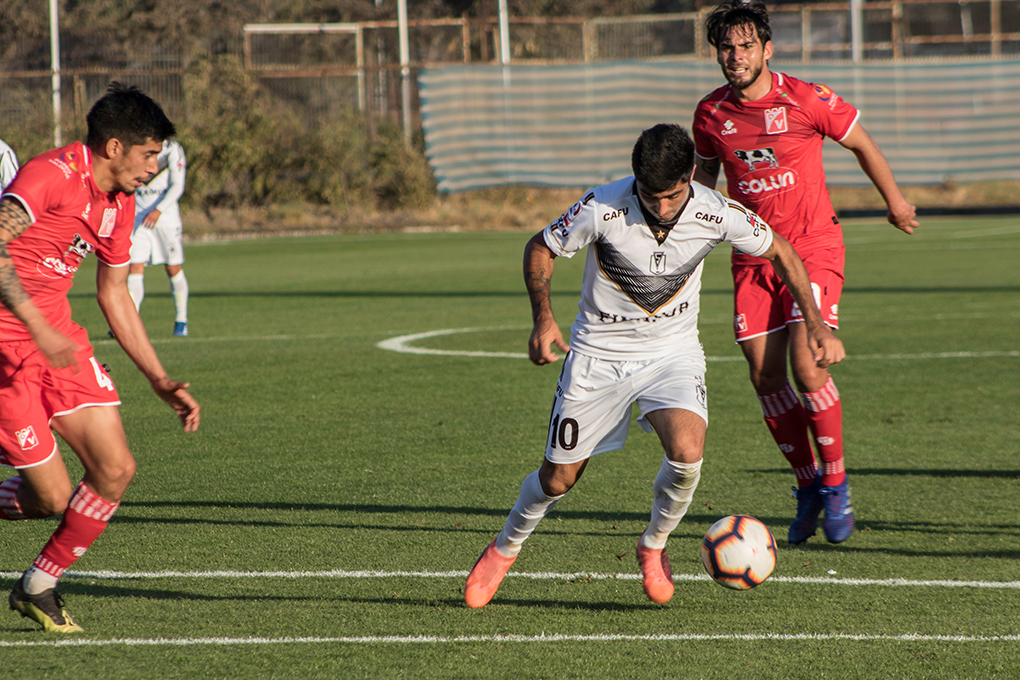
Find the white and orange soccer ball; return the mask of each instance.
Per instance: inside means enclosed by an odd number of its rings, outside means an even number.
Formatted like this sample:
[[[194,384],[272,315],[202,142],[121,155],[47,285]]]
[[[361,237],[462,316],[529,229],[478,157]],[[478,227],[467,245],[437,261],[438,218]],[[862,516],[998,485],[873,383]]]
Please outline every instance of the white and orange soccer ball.
[[[758,586],[770,576],[776,566],[776,545],[774,537],[766,526],[756,518],[743,515],[732,515],[720,519],[709,528],[703,540],[701,550],[702,561],[709,575],[718,583],[727,588],[738,590],[747,590]]]

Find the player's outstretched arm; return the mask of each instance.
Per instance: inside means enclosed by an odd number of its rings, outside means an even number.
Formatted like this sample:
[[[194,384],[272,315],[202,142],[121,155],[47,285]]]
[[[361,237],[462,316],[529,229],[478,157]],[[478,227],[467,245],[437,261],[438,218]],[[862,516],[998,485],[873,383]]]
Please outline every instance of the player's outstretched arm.
[[[51,325],[24,290],[9,252],[6,246],[32,225],[28,214],[16,199],[7,198],[0,202],[0,302],[23,323],[31,334],[35,343],[51,365],[58,368],[73,367],[76,374],[78,370],[76,354],[81,348],[69,338]]]
[[[189,384],[171,380],[163,368],[149,339],[126,285],[128,267],[111,267],[100,262],[97,271],[97,299],[104,315],[119,344],[149,381],[154,391],[175,410],[186,432],[197,430],[200,420],[200,406],[187,390]]]
[[[552,349],[553,344],[564,352],[569,351],[569,346],[564,339],[553,314],[550,302],[550,291],[555,255],[544,242],[543,234],[539,231],[526,245],[524,256],[524,277],[531,303],[534,327],[529,342],[529,359],[537,365],[543,365],[557,361],[559,357]]]
[[[822,369],[839,362],[846,356],[842,343],[825,324],[819,311],[812,292],[810,279],[802,261],[790,243],[780,235],[773,233],[773,243],[762,256],[770,261],[774,269],[794,298],[801,310],[808,336],[808,343],[817,366]]]
[[[860,166],[881,194],[888,207],[887,220],[895,227],[908,234],[912,234],[914,229],[919,227],[916,217],[916,208],[905,200],[900,191],[888,163],[878,146],[866,131],[859,125],[855,125],[849,134],[839,143],[854,153]]]

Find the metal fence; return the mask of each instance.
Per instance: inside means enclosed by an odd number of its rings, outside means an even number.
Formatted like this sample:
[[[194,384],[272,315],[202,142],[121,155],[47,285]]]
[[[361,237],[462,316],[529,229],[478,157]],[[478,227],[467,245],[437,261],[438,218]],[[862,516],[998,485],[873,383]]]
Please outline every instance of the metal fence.
[[[234,44],[220,45],[218,50],[234,53],[265,86],[267,91],[305,113],[309,122],[355,106],[371,119],[388,118],[399,123],[404,102],[397,21],[288,27],[249,26]],[[859,54],[862,61],[936,59],[997,59],[1020,55],[1020,0],[897,0],[862,3]],[[615,61],[710,60],[714,57],[704,35],[704,12],[592,18],[509,18],[510,63],[517,65],[596,63]],[[111,79],[137,84],[155,96],[178,121],[188,119],[183,82],[190,65],[211,54],[178,50],[158,42],[126,44],[102,35],[82,35],[71,29],[62,32],[62,79],[65,125],[74,128]],[[421,69],[456,64],[490,64],[498,62],[500,40],[498,19],[458,18],[409,22],[410,86],[407,98],[415,126],[420,125],[417,77]],[[772,7],[775,59],[781,62],[825,63],[851,60],[855,52],[849,3],[818,3]],[[0,126],[52,125],[48,38],[22,39],[0,52]]]

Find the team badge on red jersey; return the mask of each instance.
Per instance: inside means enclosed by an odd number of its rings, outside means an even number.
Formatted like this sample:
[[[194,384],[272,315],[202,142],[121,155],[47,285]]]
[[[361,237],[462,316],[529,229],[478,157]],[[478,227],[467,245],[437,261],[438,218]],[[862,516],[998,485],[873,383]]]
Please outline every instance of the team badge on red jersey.
[[[29,426],[21,430],[16,431],[15,435],[22,450],[26,450],[31,449],[38,445],[39,441],[32,426]]]
[[[765,110],[764,115],[766,126],[766,134],[777,134],[784,133],[788,131],[786,107],[779,107]]]
[[[106,208],[104,211],[101,225],[98,232],[98,236],[106,238],[110,237],[113,232],[116,220],[117,213],[117,209],[113,208]]]

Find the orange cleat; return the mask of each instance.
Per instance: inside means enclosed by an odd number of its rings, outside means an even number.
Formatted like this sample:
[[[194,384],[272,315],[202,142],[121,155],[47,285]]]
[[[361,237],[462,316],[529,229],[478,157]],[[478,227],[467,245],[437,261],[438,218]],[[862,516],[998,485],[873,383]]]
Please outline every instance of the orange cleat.
[[[639,541],[636,553],[643,577],[643,588],[645,593],[651,601],[661,604],[668,602],[674,594],[674,585],[672,579],[672,574],[665,548],[661,550],[646,549]]]
[[[493,597],[510,567],[516,559],[516,555],[508,558],[501,555],[495,548],[495,540],[493,540],[483,552],[468,576],[465,593],[465,601],[470,608],[479,608],[485,606]]]

